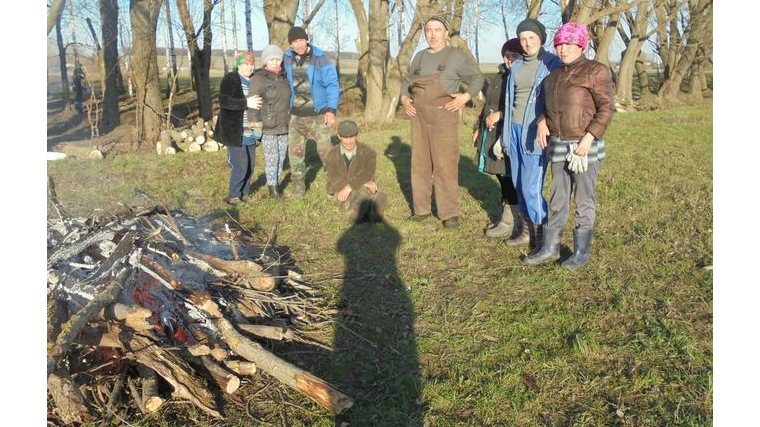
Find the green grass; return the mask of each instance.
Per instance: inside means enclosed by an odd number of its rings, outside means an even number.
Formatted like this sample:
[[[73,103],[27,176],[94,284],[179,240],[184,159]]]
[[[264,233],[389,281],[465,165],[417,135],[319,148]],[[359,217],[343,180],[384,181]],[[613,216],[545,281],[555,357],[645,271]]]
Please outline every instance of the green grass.
[[[308,280],[332,294],[338,313],[332,334],[336,355],[320,351],[282,356],[311,370],[354,398],[355,406],[342,418],[355,426],[712,426],[712,362],[713,280],[712,225],[713,176],[712,107],[708,106],[663,111],[617,114],[607,134],[608,159],[602,164],[597,192],[598,212],[589,265],[577,272],[555,266],[527,267],[519,261],[524,250],[507,248],[498,241],[484,237],[482,229],[497,210],[499,191],[494,177],[478,173],[471,163],[470,114],[462,127],[460,169],[462,225],[457,231],[443,230],[439,220],[409,223],[409,121],[400,120],[390,126],[364,127],[359,139],[378,149],[378,183],[391,197],[385,224],[349,226],[325,196],[325,173],[319,167],[314,146],[309,146],[309,190],[302,200],[274,202],[265,198],[265,188],[259,188],[254,202],[230,210],[244,225],[276,238],[276,244],[289,247]],[[151,204],[134,193],[136,187],[147,189],[157,200],[197,215],[228,209],[224,202],[228,176],[225,153],[188,153],[159,157],[152,152],[89,161],[71,158],[48,163],[48,174],[54,179],[59,199],[75,216],[90,216],[94,208],[117,210],[120,204]],[[280,425],[278,411],[284,411],[290,426],[333,426],[332,415],[284,386],[285,403],[257,409],[275,425]],[[188,405],[173,405],[153,419],[132,420],[139,425],[182,425],[189,416],[201,426],[214,423]],[[238,405],[227,406],[228,425],[250,425],[250,419]],[[262,155],[258,150],[256,180],[263,183]],[[562,244],[572,248],[572,234],[566,230]]]

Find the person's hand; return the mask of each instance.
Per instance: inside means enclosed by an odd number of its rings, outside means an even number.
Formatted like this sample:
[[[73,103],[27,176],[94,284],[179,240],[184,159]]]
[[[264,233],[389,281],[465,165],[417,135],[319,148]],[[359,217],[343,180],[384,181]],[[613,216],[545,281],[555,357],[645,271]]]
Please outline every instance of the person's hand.
[[[378,189],[378,188],[377,184],[373,181],[369,181],[363,184],[363,186],[367,188],[370,192],[372,194],[373,194],[377,193]]]
[[[493,130],[495,125],[501,120],[501,115],[503,114],[499,111],[491,111],[491,112],[486,118],[486,119],[485,123],[489,130]]]
[[[411,117],[415,117],[416,115],[416,110],[414,106],[413,105],[413,101],[410,97],[406,96],[402,96],[401,101],[401,102],[404,107],[406,114]]]
[[[330,112],[329,111],[325,113],[324,118],[324,122],[326,126],[331,127],[332,127],[336,120],[335,118],[335,114],[332,112]]]
[[[480,132],[479,128],[475,128],[473,132],[472,143],[473,141],[473,145],[476,149],[479,145],[479,142]]]
[[[586,132],[584,136],[579,142],[577,147],[574,151],[576,155],[582,156],[586,156],[590,150],[592,142],[594,141],[594,136],[590,132]]]
[[[247,98],[247,107],[253,109],[260,109],[263,103],[263,100],[261,96],[257,95],[254,95]]]
[[[548,145],[548,143],[550,132],[547,125],[544,117],[542,116],[537,123],[537,137],[536,139],[539,146],[543,149]]]
[[[442,107],[451,112],[455,112],[458,111],[464,107],[464,106],[471,98],[469,93],[456,93],[448,95],[454,99],[446,103],[446,104]]]
[[[347,186],[335,194],[336,199],[341,203],[345,202],[348,198],[352,191],[350,187],[348,186]]]

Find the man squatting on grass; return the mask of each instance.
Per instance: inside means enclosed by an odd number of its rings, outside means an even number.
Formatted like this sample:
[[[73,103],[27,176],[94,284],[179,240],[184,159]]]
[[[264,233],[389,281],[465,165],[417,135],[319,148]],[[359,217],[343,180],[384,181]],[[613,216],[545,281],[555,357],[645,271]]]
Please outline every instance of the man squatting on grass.
[[[370,222],[380,222],[383,218],[383,213],[387,204],[387,198],[385,194],[379,191],[375,179],[377,151],[367,145],[358,141],[359,126],[353,121],[345,120],[338,125],[338,135],[340,139],[340,144],[332,147],[325,156],[324,162],[328,177],[327,184],[327,192],[335,201],[342,211],[350,211],[349,221],[354,223],[366,220]]]
[[[435,16],[428,19],[424,25],[425,37],[429,47],[416,54],[402,84],[400,100],[411,120],[411,143],[412,147],[411,170],[411,181],[413,205],[413,215],[409,218],[417,222],[430,217],[434,182],[437,212],[445,228],[457,228],[460,213],[459,198],[458,166],[460,157],[459,140],[460,110],[483,88],[484,78],[477,64],[461,50],[448,45],[449,25],[444,17]],[[466,92],[461,90],[462,85],[467,87]]]

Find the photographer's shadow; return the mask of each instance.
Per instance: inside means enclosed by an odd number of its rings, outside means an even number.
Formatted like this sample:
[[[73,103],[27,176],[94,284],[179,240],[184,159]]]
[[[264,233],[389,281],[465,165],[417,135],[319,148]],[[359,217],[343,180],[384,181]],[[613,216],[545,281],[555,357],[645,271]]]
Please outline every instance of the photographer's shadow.
[[[335,330],[335,353],[330,368],[330,380],[354,400],[354,405],[342,414],[336,416],[336,427],[347,421],[351,426],[408,426],[421,427],[424,410],[420,397],[420,374],[414,327],[414,308],[406,287],[399,278],[396,257],[401,238],[397,230],[382,220],[378,223],[361,223],[351,226],[337,241],[337,250],[345,257],[344,283],[340,295]]]

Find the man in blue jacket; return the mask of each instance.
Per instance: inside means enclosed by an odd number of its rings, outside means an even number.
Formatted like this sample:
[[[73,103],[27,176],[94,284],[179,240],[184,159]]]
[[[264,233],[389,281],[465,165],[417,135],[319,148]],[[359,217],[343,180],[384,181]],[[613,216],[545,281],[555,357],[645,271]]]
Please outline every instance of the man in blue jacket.
[[[289,129],[289,161],[293,186],[290,193],[293,198],[301,197],[305,192],[305,150],[307,138],[315,140],[320,159],[324,164],[324,158],[331,145],[331,128],[334,124],[340,96],[339,77],[334,63],[322,50],[308,42],[308,35],[302,27],[295,26],[288,33],[289,49],[285,52],[283,64],[287,78],[292,90],[291,103],[291,117]]]

